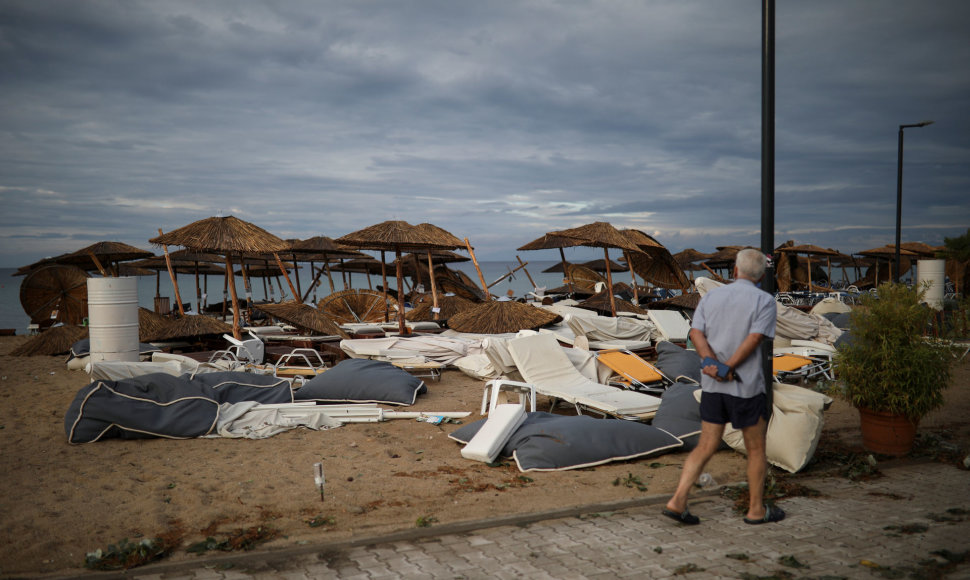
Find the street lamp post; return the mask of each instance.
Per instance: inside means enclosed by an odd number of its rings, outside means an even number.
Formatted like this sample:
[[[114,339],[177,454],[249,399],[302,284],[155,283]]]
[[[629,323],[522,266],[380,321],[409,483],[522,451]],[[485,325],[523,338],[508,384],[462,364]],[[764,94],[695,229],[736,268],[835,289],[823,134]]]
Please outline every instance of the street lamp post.
[[[900,274],[901,262],[901,254],[900,250],[901,238],[901,217],[902,195],[903,153],[904,129],[908,128],[923,127],[931,124],[935,121],[927,120],[914,124],[907,124],[899,125],[898,140],[897,183],[896,224],[893,281],[898,283]]]

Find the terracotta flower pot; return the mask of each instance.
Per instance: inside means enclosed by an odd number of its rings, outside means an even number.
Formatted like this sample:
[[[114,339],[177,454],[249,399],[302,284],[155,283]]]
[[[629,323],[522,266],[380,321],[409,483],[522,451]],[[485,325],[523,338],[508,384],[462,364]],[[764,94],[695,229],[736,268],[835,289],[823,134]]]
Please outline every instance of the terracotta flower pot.
[[[863,445],[868,451],[888,455],[899,456],[907,454],[912,449],[915,438],[918,423],[912,421],[905,416],[890,413],[859,408],[860,420]]]

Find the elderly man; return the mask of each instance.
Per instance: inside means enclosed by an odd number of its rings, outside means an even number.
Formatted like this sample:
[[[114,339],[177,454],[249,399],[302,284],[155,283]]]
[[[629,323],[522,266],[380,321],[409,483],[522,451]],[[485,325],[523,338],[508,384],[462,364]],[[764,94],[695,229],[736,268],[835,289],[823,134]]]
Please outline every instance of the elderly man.
[[[747,455],[747,476],[751,498],[744,523],[757,524],[781,521],[786,515],[780,508],[765,505],[763,499],[767,466],[765,447],[768,414],[765,380],[760,345],[763,339],[773,340],[776,323],[776,307],[773,297],[755,286],[765,276],[766,258],[759,250],[743,249],[736,257],[733,283],[709,291],[700,302],[694,316],[690,336],[702,361],[701,404],[702,429],[698,444],[685,461],[677,489],[663,511],[663,515],[687,525],[700,524],[700,519],[689,512],[687,504],[690,489],[719,445],[727,422],[742,431]]]

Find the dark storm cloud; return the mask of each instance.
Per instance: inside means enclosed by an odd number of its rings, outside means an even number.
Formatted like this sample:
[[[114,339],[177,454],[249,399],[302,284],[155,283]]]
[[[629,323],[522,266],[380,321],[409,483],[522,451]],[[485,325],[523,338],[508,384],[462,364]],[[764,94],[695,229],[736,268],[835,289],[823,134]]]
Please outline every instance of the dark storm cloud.
[[[0,7],[0,199],[7,210],[0,219],[0,264],[17,265],[108,238],[144,247],[160,226],[167,230],[210,215],[238,215],[284,237],[337,236],[389,218],[434,223],[472,241],[481,257],[507,258],[516,247],[548,231],[600,220],[644,230],[674,249],[758,242],[760,223],[760,2],[735,2],[247,2],[4,2]],[[891,242],[894,230],[897,126],[931,118],[936,124],[906,132],[904,237],[936,244],[970,226],[966,198],[970,177],[970,83],[968,79],[970,8],[958,0],[922,6],[902,1],[779,3],[777,31],[776,241],[790,239],[853,251]]]

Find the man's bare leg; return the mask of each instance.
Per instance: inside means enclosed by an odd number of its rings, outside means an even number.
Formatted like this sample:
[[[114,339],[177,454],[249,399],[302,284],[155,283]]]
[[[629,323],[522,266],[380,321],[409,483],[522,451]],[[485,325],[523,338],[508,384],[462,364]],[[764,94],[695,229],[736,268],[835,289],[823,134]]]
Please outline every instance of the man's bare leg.
[[[742,429],[745,447],[747,454],[747,476],[750,498],[747,518],[753,520],[759,520],[765,517],[764,494],[764,488],[767,468],[766,453],[766,436],[767,424],[762,416],[756,424]]]
[[[726,425],[702,422],[702,428],[698,444],[685,460],[677,488],[673,496],[666,504],[667,509],[682,514],[687,508],[688,496],[692,486],[697,480],[703,469],[713,454],[717,451]]]

